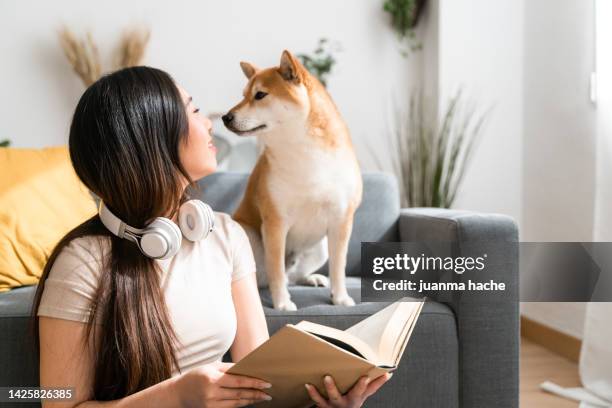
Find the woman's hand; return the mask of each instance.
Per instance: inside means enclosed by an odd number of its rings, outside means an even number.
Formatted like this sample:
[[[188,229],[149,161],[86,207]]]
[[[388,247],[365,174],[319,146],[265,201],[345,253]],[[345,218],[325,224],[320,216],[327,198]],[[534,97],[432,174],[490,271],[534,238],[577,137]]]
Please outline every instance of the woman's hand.
[[[193,369],[181,375],[175,383],[182,406],[189,408],[193,407],[202,408],[219,408],[240,407],[271,399],[271,397],[261,390],[271,388],[271,385],[262,380],[250,377],[225,373],[234,364],[218,362]]]
[[[374,393],[387,381],[391,378],[392,374],[386,373],[371,381],[367,376],[361,377],[358,381],[346,394],[342,395],[337,388],[332,377],[328,375],[324,377],[324,383],[329,399],[327,400],[317,391],[316,387],[310,384],[305,384],[307,390],[312,400],[316,403],[318,408],[356,408],[361,407],[365,400]]]

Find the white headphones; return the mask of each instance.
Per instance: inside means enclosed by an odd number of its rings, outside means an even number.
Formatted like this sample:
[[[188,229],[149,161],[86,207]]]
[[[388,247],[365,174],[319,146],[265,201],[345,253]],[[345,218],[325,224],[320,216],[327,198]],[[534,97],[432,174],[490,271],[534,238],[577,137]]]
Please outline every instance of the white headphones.
[[[134,228],[128,225],[112,213],[101,200],[100,203],[99,214],[101,221],[108,230],[118,237],[134,242],[145,256],[155,259],[166,259],[175,255],[181,247],[182,235],[190,241],[198,241],[205,238],[214,228],[214,213],[210,206],[199,200],[193,199],[182,204],[179,210],[179,226],[169,219],[162,217],[157,217],[143,229]]]

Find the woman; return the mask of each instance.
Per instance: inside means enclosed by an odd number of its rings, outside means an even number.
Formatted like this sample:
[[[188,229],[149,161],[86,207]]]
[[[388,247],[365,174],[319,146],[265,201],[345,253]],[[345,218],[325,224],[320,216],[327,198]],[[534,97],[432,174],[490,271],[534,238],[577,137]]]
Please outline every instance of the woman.
[[[204,239],[192,242],[183,239],[177,254],[167,259],[154,259],[144,255],[139,246],[110,232],[97,214],[67,234],[55,248],[44,270],[35,301],[37,338],[39,342],[41,386],[75,387],[75,399],[52,406],[190,407],[239,407],[269,399],[266,389],[273,385],[258,379],[224,373],[232,364],[220,362],[228,348],[234,361],[238,361],[269,337],[256,285],[253,255],[245,231],[226,214],[214,213],[215,229]],[[211,122],[199,113],[190,96],[163,71],[147,67],[135,67],[121,70],[102,78],[86,90],[76,108],[70,130],[69,146],[72,163],[79,178],[117,217],[130,226],[142,229],[158,216],[176,220],[179,207],[187,199],[186,188],[216,169],[215,149],[211,141]],[[325,382],[330,399],[325,401],[313,386],[305,386],[314,402],[321,407],[358,407],[389,378],[382,376],[368,384],[364,376],[346,395],[340,395],[330,377]]]

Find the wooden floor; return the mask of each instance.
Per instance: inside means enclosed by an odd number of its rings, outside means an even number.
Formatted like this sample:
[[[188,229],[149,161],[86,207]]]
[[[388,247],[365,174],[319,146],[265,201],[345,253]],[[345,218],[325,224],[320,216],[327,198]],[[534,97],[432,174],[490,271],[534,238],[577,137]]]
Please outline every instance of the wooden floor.
[[[539,385],[546,380],[552,381],[561,386],[568,387],[575,387],[580,386],[577,364],[546,349],[526,339],[522,339],[521,343],[520,374],[520,408],[577,408],[579,404],[575,402],[541,391]]]

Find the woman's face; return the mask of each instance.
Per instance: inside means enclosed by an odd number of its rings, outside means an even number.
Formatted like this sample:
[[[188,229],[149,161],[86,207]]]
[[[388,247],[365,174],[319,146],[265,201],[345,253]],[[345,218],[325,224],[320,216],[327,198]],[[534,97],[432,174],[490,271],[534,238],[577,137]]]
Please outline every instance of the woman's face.
[[[216,149],[212,141],[211,130],[212,132],[212,122],[205,116],[199,112],[199,108],[195,106],[192,98],[182,87],[178,86],[180,93],[185,105],[189,127],[188,137],[179,145],[179,158],[185,170],[194,182],[199,179],[214,172],[217,166],[216,155]]]

